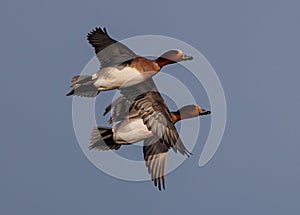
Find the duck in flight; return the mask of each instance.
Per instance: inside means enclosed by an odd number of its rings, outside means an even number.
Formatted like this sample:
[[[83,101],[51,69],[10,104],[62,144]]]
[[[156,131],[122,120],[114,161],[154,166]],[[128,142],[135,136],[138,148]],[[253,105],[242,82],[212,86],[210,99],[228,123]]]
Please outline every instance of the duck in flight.
[[[131,86],[142,82],[156,74],[163,66],[181,61],[192,60],[193,58],[184,54],[182,50],[170,50],[163,54],[155,60],[151,60],[137,55],[125,45],[111,38],[108,34],[105,28],[96,28],[88,34],[87,37],[88,42],[92,45],[94,49],[101,66],[99,70],[95,74],[91,75],[74,76],[71,81],[72,82],[71,86],[72,90],[66,96],[75,95],[85,97],[95,97],[101,91],[116,89]]]
[[[104,115],[108,113],[113,107],[112,115],[110,119],[110,123],[117,122],[112,128],[100,126],[92,129],[90,149],[106,150],[113,149],[117,150],[123,145],[131,144],[139,141],[144,140],[143,152],[146,165],[154,183],[160,190],[165,187],[165,170],[168,150],[172,148],[175,152],[179,151],[181,154],[189,156],[190,152],[184,146],[174,125],[178,120],[195,117],[202,115],[207,115],[211,112],[203,109],[198,105],[188,105],[175,112],[170,112],[166,104],[154,83],[151,77],[144,82],[140,84],[122,89],[121,92],[124,95],[111,103],[106,109]]]

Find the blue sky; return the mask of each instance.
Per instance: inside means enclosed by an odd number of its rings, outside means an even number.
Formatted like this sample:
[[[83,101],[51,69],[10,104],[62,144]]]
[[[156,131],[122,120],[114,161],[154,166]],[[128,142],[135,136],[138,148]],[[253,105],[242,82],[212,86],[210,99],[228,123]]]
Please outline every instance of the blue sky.
[[[299,164],[300,136],[298,123],[300,103],[299,88],[299,3],[295,1],[245,1],[229,0],[168,3],[159,1],[144,3],[140,1],[119,2],[109,1],[64,2],[58,1],[2,1],[0,9],[1,37],[0,43],[1,67],[1,127],[0,164],[1,169],[0,198],[0,214],[90,214],[94,213],[113,214],[149,214],[158,213],[187,214],[279,214],[299,214],[300,180]],[[105,26],[115,39],[124,39],[132,36],[150,34],[169,36],[186,42],[199,50],[211,63],[222,82],[226,97],[228,111],[226,131],[220,147],[213,159],[205,167],[199,168],[198,161],[210,123],[209,117],[200,121],[204,136],[200,137],[191,157],[184,162],[178,169],[167,176],[167,190],[159,193],[150,182],[129,182],[113,178],[95,168],[82,153],[76,139],[72,124],[72,100],[64,95],[69,89],[71,76],[80,72],[93,55],[93,51],[86,40],[86,34],[96,26]],[[199,103],[209,104],[202,87],[196,86],[190,88],[199,94]],[[97,101],[101,112],[112,94],[104,93]],[[193,79],[187,75],[182,81],[193,83]],[[174,65],[173,71],[183,69]],[[120,154],[127,154],[124,149]],[[181,74],[173,74],[179,78]]]

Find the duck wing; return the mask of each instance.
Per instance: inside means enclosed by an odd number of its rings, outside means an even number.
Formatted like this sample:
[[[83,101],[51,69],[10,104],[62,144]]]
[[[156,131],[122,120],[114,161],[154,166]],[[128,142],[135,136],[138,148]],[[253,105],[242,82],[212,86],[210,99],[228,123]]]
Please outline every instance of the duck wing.
[[[158,91],[152,79],[148,79],[150,80],[145,81],[140,84],[139,84],[121,89],[121,94],[123,91],[123,95],[120,96],[116,99],[111,102],[105,109],[103,116],[105,116],[108,112],[112,111],[111,116],[109,120],[109,123],[111,123],[123,120],[131,115],[137,116],[136,115],[136,111],[134,111],[131,107],[135,100],[144,93],[150,92],[153,91]]]
[[[178,133],[172,121],[171,114],[164,100],[161,95],[158,91],[156,86],[152,78],[150,78],[145,81],[139,84],[129,87],[120,89],[121,92],[132,104],[130,112],[137,112],[139,116],[143,121],[143,123],[147,126],[148,130],[152,132],[154,136],[158,137],[163,144],[164,142],[167,146],[172,148],[175,152],[179,151],[181,154],[189,156],[190,152],[186,149],[180,138]]]
[[[87,39],[90,44],[94,47],[96,55],[100,62],[102,68],[112,66],[116,66],[121,64],[127,61],[134,59],[137,55],[125,45],[111,38],[108,34],[106,30],[106,28],[100,29],[102,28],[96,28],[90,32],[87,36]]]
[[[144,157],[145,162],[148,169],[148,172],[151,176],[151,178],[154,182],[155,186],[158,186],[158,189],[161,190],[161,188],[165,189],[165,181],[166,167],[167,155],[169,147],[165,144],[161,143],[159,139],[156,137],[151,137],[153,138],[149,138],[144,141],[143,151]]]
[[[106,107],[103,116],[105,116],[108,112],[112,110],[111,116],[108,122],[111,124],[115,122],[121,121],[125,119],[129,116],[129,112],[131,105],[130,101],[128,100],[123,96],[119,96],[118,98],[114,100],[111,104]]]

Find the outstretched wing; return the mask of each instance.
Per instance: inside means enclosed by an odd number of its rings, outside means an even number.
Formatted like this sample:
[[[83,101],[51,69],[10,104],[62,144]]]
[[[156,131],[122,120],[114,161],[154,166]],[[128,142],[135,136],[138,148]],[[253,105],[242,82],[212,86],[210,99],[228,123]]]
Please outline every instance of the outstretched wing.
[[[90,32],[87,36],[87,38],[90,44],[94,47],[95,51],[96,54],[101,64],[101,67],[115,66],[123,63],[127,61],[131,60],[136,57],[136,54],[126,46],[123,44],[111,38],[108,34],[106,30],[106,28],[100,29],[102,28],[96,28]]]
[[[134,101],[130,111],[137,112],[142,119],[144,123],[147,127],[155,136],[159,138],[161,142],[172,148],[175,152],[179,151],[181,154],[189,156],[190,152],[185,148],[173,123],[172,119],[171,114],[164,100],[161,95],[158,91],[151,77],[145,81],[141,83],[134,86],[121,89],[121,93],[130,101]]]
[[[169,149],[166,144],[161,143],[158,138],[154,137],[147,139],[144,142],[143,150],[144,158],[145,162],[148,169],[148,172],[151,176],[151,178],[154,182],[155,186],[157,186],[160,191],[162,186],[164,190],[165,188],[165,183],[166,165],[168,149]]]

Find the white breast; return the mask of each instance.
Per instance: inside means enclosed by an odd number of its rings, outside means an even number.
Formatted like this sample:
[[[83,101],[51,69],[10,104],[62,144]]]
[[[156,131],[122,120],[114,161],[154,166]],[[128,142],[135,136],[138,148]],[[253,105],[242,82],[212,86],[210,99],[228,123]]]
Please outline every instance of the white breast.
[[[119,123],[113,127],[114,141],[121,144],[126,144],[138,142],[138,141],[146,139],[153,136],[152,132],[147,129],[142,120],[143,119],[137,118],[133,118],[135,119],[127,119]]]
[[[112,67],[108,67],[100,70],[96,75],[97,75],[97,79],[95,83],[93,84],[100,90],[108,90],[117,88],[121,87],[125,87],[134,85],[143,81],[147,78],[153,75],[150,72],[149,74],[141,73],[137,70],[129,67],[126,67],[121,70],[117,68]]]

